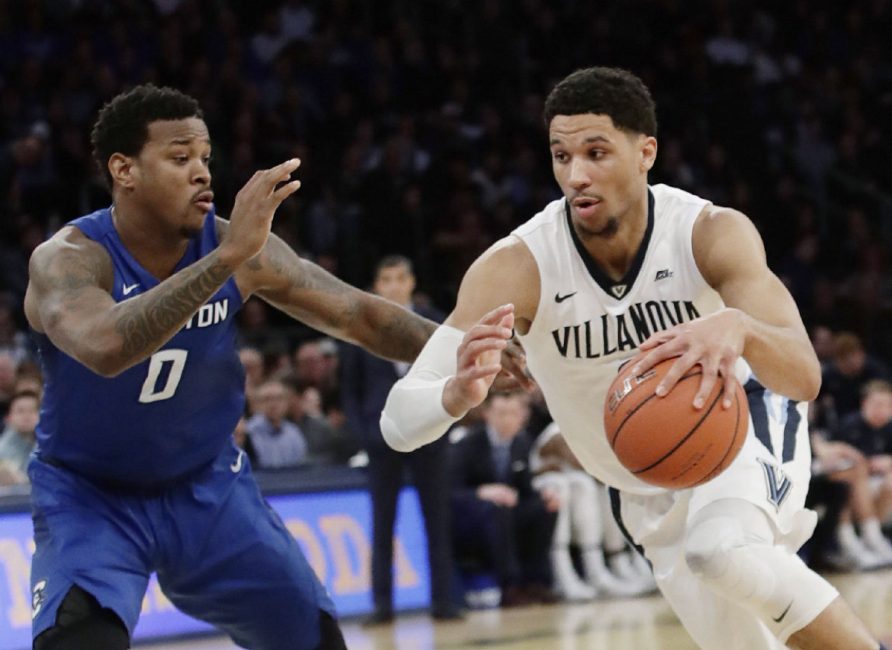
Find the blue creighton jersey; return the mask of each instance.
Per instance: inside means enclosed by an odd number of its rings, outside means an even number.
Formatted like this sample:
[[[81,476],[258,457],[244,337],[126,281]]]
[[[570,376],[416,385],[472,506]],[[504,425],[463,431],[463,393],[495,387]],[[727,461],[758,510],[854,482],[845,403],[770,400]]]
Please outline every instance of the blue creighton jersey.
[[[243,300],[232,276],[171,340],[146,360],[113,378],[103,378],[57,348],[45,335],[36,335],[46,384],[37,435],[39,455],[86,476],[137,487],[155,485],[183,476],[211,462],[227,444],[244,406],[244,372],[235,350],[235,316]],[[113,299],[119,302],[138,296],[159,284],[125,249],[112,222],[110,209],[103,209],[69,223],[108,250],[114,269]],[[178,271],[211,252],[218,244],[213,210],[207,215],[201,235],[194,237],[177,267]]]

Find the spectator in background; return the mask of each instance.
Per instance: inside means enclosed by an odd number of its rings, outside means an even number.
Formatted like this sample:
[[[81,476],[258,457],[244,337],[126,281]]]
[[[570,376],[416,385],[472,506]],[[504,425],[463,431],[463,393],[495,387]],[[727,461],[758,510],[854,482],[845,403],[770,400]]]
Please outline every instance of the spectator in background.
[[[839,551],[835,553],[827,553],[820,559],[833,568],[871,570],[892,563],[892,548],[880,529],[871,492],[869,468],[865,458],[857,449],[843,442],[825,440],[822,436],[814,433],[811,437],[813,453],[820,475],[826,476],[831,480],[848,485],[848,502],[839,515],[835,530],[835,541]],[[830,506],[837,497],[829,494]],[[860,530],[855,529],[856,522]]]
[[[548,487],[536,490],[529,467],[531,443],[525,428],[528,416],[527,397],[520,393],[491,393],[484,404],[484,424],[470,429],[466,435],[454,444],[452,452],[452,508],[454,527],[453,541],[459,561],[473,560],[496,573],[502,590],[502,607],[553,601],[549,586],[551,582],[548,558],[560,504],[558,495]]]
[[[0,296],[0,352],[9,353],[18,365],[28,360],[32,357],[26,334],[18,329],[16,325],[12,299],[9,295]]]
[[[299,380],[306,385],[313,386],[319,390],[325,401],[337,388],[337,347],[324,338],[302,342],[297,348],[294,355],[295,362],[294,369]]]
[[[387,622],[393,619],[393,588],[392,584],[393,532],[399,493],[404,484],[404,474],[408,469],[418,493],[426,528],[431,578],[431,614],[436,619],[455,619],[461,616],[451,601],[453,574],[449,501],[448,442],[446,437],[409,454],[397,453],[385,443],[379,428],[379,419],[390,388],[408,369],[409,365],[380,359],[357,347],[344,345],[341,352],[341,400],[351,428],[358,436],[358,441],[368,456],[368,474],[373,514],[372,584],[374,611],[366,621],[371,624]],[[415,308],[412,303],[415,281],[411,261],[402,256],[388,256],[378,263],[373,286],[375,293],[437,322],[442,322],[442,314],[431,310]]]
[[[8,352],[0,351],[0,413],[5,415],[7,411],[14,392],[16,378],[17,364],[13,355]]]
[[[14,395],[10,401],[8,414],[5,419],[5,427],[0,438],[0,485],[20,484],[28,482],[26,470],[30,455],[35,445],[35,434],[39,413],[39,397],[37,392],[19,392]]]
[[[286,418],[288,407],[287,388],[281,380],[266,380],[258,387],[256,397],[258,412],[247,421],[247,432],[256,454],[258,469],[275,469],[297,467],[307,461],[307,443],[299,427]]]
[[[258,408],[257,399],[257,389],[264,380],[265,376],[264,360],[260,351],[252,347],[241,347],[238,352],[239,358],[244,369],[245,377],[245,389],[248,412],[252,414],[256,412]]]
[[[876,379],[889,380],[889,372],[884,363],[868,354],[858,336],[850,332],[841,332],[834,337],[832,361],[823,369],[821,394],[818,399],[825,413],[827,427],[832,430],[837,428],[844,417],[858,411],[862,387],[869,381]]]
[[[847,443],[859,451],[865,457],[871,479],[874,510],[880,523],[887,522],[892,514],[892,384],[882,380],[873,380],[863,386],[860,410],[844,419],[834,435],[834,439]]]
[[[561,501],[550,552],[551,566],[555,589],[565,600],[576,601],[590,600],[596,596],[634,596],[654,590],[656,586],[651,579],[622,580],[615,576],[606,565],[603,544],[606,519],[613,517],[609,511],[602,511],[599,493],[604,488],[583,469],[560,432],[556,423],[552,423],[537,437],[530,454],[530,470],[534,474],[533,487],[541,491],[545,489],[553,491]],[[571,541],[576,544],[580,552],[585,581],[580,580],[573,563],[570,551]]]
[[[307,443],[308,449],[307,461],[312,464],[325,465],[344,465],[356,452],[357,448],[352,438],[344,428],[335,428],[322,412],[320,395],[315,387],[303,384],[294,374],[283,377],[282,381],[286,387],[288,404],[287,417],[299,427]]]

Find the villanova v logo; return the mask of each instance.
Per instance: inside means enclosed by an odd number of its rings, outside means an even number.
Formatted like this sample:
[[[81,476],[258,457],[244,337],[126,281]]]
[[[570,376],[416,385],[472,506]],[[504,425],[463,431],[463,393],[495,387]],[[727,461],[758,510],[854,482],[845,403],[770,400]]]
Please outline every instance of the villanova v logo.
[[[780,468],[762,459],[758,459],[764,471],[767,484],[767,498],[774,506],[777,511],[783,502],[789,495],[792,488],[792,483]]]

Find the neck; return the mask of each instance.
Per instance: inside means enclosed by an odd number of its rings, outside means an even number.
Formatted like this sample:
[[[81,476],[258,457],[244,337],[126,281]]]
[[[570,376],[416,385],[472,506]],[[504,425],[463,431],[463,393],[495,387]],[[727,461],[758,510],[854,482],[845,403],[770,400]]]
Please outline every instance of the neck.
[[[612,234],[601,236],[580,231],[574,222],[574,228],[585,249],[606,274],[614,280],[621,280],[631,267],[642,243],[648,226],[648,194],[646,190],[639,200],[635,201],[624,213],[617,216],[618,224],[617,230]]]
[[[169,277],[188,247],[189,240],[180,233],[167,232],[160,226],[159,221],[144,214],[136,206],[128,205],[123,201],[116,200],[112,207],[112,221],[121,241],[130,253],[147,271],[160,280]]]

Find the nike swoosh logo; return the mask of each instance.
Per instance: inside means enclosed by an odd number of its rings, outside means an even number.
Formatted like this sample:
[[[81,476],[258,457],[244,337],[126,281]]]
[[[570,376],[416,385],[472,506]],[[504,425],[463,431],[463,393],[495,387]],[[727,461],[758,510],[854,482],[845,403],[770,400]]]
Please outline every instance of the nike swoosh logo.
[[[239,473],[242,467],[243,462],[244,452],[239,450],[239,454],[237,458],[230,466],[232,473]]]
[[[562,296],[557,293],[555,295],[555,301],[556,303],[560,303],[569,298],[573,296],[578,292],[576,291],[573,292]]]
[[[124,296],[128,295],[139,286],[139,283],[134,283],[134,284],[127,286],[123,286],[122,291]]]
[[[793,601],[791,601],[791,602],[778,618],[776,618],[772,617],[772,620],[777,623],[780,623],[785,617],[789,611],[793,603]]]

